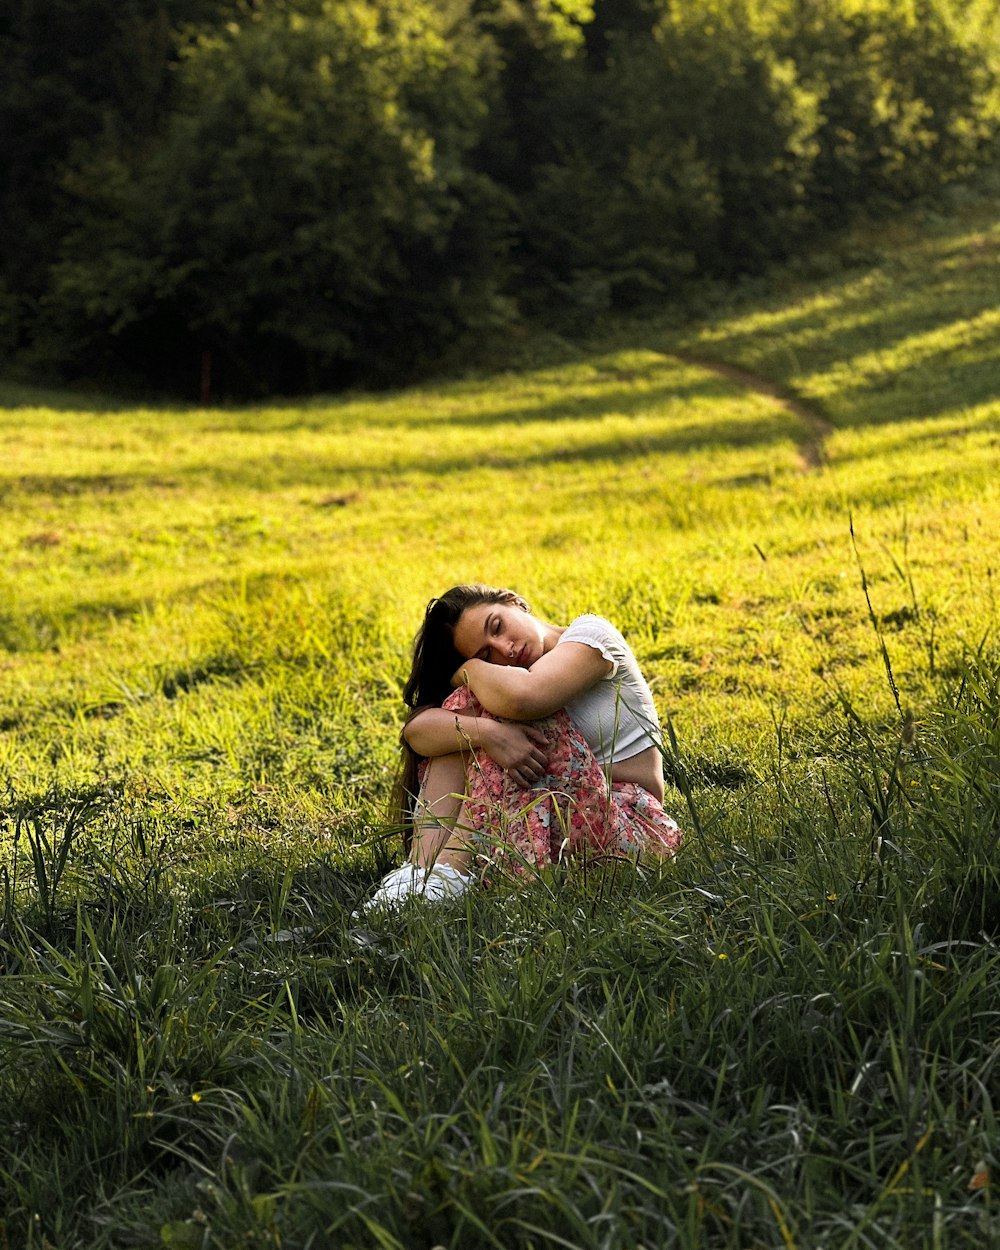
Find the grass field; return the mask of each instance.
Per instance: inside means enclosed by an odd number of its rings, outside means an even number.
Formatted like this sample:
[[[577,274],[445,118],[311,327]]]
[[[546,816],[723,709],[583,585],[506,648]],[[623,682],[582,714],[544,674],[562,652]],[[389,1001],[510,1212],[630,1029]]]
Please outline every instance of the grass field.
[[[996,536],[1000,531],[1000,218],[992,204],[956,195],[946,216],[922,212],[864,231],[763,288],[718,297],[698,324],[629,322],[582,347],[536,345],[534,365],[404,392],[236,408],[148,408],[0,384],[0,752],[3,906],[0,940],[0,1247],[602,1247],[901,1247],[1000,1246],[997,1175],[1000,774]],[[375,946],[352,941],[350,913],[399,850],[381,815],[392,773],[409,642],[429,596],[473,578],[514,587],[557,623],[588,610],[611,616],[633,643],[676,741],[667,752],[668,803],[687,835],[672,865],[575,866],[517,892],[500,883],[451,910],[389,920]]]

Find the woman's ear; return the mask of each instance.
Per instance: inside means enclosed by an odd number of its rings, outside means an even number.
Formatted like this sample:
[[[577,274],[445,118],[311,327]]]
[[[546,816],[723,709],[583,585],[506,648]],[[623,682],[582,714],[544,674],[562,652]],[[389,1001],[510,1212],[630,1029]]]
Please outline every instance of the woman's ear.
[[[514,606],[527,613],[530,613],[530,608],[526,601],[514,591],[503,591],[501,601],[512,606]]]

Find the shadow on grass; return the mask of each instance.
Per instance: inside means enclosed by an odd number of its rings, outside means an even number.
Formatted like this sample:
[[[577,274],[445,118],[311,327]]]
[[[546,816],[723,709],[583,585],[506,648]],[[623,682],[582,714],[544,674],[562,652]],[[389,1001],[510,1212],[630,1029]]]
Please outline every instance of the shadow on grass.
[[[964,406],[1000,400],[1000,328],[997,323],[998,294],[995,257],[999,248],[995,206],[986,206],[967,219],[908,232],[907,241],[885,240],[886,255],[822,282],[793,277],[773,279],[770,296],[748,298],[721,311],[717,318],[684,338],[685,347],[705,357],[753,369],[770,379],[808,392],[824,374],[835,374],[834,392],[827,413],[834,425],[856,427],[906,419],[934,418]],[[668,329],[660,341],[644,333],[637,326],[636,341],[650,350],[667,350],[675,335]]]
[[[111,397],[104,393],[92,393],[86,390],[52,389],[34,385],[11,382],[0,382],[0,409],[16,410],[33,409],[47,409],[64,412],[83,412],[94,414],[127,410],[135,407],[141,400]]]
[[[479,468],[528,469],[555,462],[610,463],[637,456],[683,454],[711,447],[758,447],[784,441],[803,443],[812,436],[805,422],[786,411],[780,400],[748,394],[740,385],[704,372],[697,381],[690,381],[691,366],[671,366],[665,372],[678,375],[678,382],[640,388],[612,386],[595,394],[548,401],[534,407],[517,405],[500,412],[455,414],[440,424],[483,430],[486,437],[472,441],[462,454],[436,454],[428,435],[439,422],[408,419],[396,429],[387,428],[383,455],[346,466],[354,474],[428,475],[438,479],[447,474]],[[9,479],[0,489],[0,499],[30,496],[53,498],[114,495],[134,491],[185,488],[196,484],[249,490],[329,486],[332,475],[345,470],[340,446],[323,449],[289,442],[278,455],[258,455],[168,469],[116,474],[28,474]],[[646,418],[643,427],[581,430],[577,424],[606,417]],[[541,441],[530,427],[566,424],[566,442]],[[686,419],[685,400],[701,400],[695,419]],[[726,415],[709,415],[714,399]],[[405,430],[420,431],[422,436],[407,440]],[[651,365],[650,372],[663,374],[663,364]],[[649,418],[659,418],[651,429]]]
[[[479,441],[465,455],[428,457],[417,451],[410,458],[397,451],[389,452],[386,461],[353,467],[363,473],[407,474],[438,479],[450,474],[479,469],[527,470],[557,463],[617,463],[632,457],[671,454],[679,455],[713,447],[755,447],[798,439],[802,432],[791,418],[778,408],[772,413],[762,413],[751,419],[724,419],[684,424],[654,431],[636,431],[634,435],[616,432],[587,439],[575,438],[567,445],[538,447],[527,432],[520,447],[509,430],[493,445]],[[314,456],[304,455],[277,465],[266,459],[188,471],[207,481],[248,488],[266,481],[269,487],[328,484],[332,472],[343,468],[335,458],[325,463]]]

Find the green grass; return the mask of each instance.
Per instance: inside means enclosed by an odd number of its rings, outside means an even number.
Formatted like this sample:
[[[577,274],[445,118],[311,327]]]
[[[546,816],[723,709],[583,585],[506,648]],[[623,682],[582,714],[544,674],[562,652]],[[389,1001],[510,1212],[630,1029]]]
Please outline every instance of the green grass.
[[[0,1246],[23,1247],[675,1247],[978,1247],[1000,1244],[994,1187],[997,1162],[996,978],[1000,972],[1000,730],[995,597],[1000,398],[995,271],[1000,222],[993,205],[957,197],[947,218],[924,213],[865,232],[769,286],[719,298],[697,326],[646,321],[604,330],[586,349],[548,343],[533,366],[392,394],[229,409],[146,408],[0,386],[0,776],[3,780],[0,945]],[[632,640],[677,743],[667,754],[668,803],[688,833],[672,865],[575,865],[519,891],[500,882],[451,911],[393,919],[375,946],[352,940],[350,913],[398,851],[381,815],[391,775],[409,641],[428,597],[471,577],[514,586],[556,622],[592,609],[612,617]],[[799,412],[713,372],[713,360],[756,371],[805,403]]]

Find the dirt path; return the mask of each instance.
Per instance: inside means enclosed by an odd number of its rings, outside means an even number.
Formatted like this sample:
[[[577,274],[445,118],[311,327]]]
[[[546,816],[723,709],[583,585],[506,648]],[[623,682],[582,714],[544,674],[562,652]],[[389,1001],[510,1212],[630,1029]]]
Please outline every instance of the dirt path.
[[[753,392],[767,396],[805,422],[809,432],[808,437],[799,444],[799,453],[804,470],[815,470],[828,462],[824,443],[834,427],[821,413],[783,386],[740,366],[701,357],[686,351],[672,351],[672,355],[683,362],[725,378]]]

